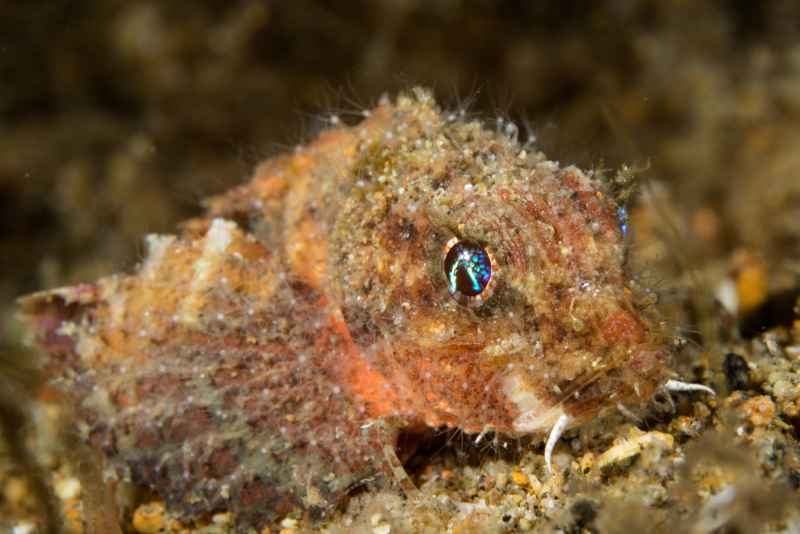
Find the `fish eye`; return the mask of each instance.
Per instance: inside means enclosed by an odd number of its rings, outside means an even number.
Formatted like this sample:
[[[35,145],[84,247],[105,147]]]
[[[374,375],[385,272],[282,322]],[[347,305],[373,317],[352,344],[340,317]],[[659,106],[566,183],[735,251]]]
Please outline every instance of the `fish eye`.
[[[466,299],[471,300],[476,299],[483,300],[483,294],[492,279],[493,273],[491,257],[485,248],[475,241],[454,239],[447,243],[444,261],[444,271],[447,281],[449,291],[452,296],[462,301]]]
[[[616,213],[619,225],[620,230],[624,239],[627,237],[629,228],[629,217],[627,209],[624,207],[618,207]]]

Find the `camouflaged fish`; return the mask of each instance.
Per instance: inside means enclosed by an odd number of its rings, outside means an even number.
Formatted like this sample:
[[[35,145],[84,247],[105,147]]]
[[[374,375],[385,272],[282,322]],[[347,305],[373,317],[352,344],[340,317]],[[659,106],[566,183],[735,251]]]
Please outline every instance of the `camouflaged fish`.
[[[216,510],[233,510],[239,525],[259,525],[301,508],[314,520],[328,515],[351,489],[367,480],[380,481],[387,471],[385,450],[393,450],[401,433],[446,426],[474,434],[547,435],[546,464],[561,433],[623,403],[640,404],[666,383],[672,389],[703,387],[667,380],[669,335],[654,312],[643,307],[624,265],[625,243],[615,198],[602,178],[573,167],[564,167],[520,146],[514,138],[459,115],[444,115],[427,92],[418,89],[392,102],[384,101],[358,125],[333,127],[307,146],[260,164],[250,182],[208,201],[205,216],[186,222],[177,235],[149,235],[144,260],[133,274],[114,275],[90,284],[44,292],[22,299],[21,308],[38,345],[47,351],[55,382],[74,399],[87,439],[101,449],[118,474],[159,493],[173,511],[189,517]]]

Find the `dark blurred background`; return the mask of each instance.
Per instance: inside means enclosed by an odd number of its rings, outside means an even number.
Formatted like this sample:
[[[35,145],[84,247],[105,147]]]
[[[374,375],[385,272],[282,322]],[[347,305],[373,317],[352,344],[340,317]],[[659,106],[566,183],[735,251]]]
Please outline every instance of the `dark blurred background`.
[[[646,175],[666,184],[665,197],[676,200],[676,219],[686,224],[705,255],[724,257],[743,247],[769,257],[800,257],[800,179],[797,174],[800,107],[800,2],[646,0],[527,2],[435,0],[315,1],[215,0],[105,0],[95,1],[0,2],[0,338],[10,345],[19,335],[11,320],[14,297],[40,288],[77,282],[131,267],[137,261],[144,232],[168,232],[176,222],[199,211],[199,200],[245,179],[257,161],[310,139],[332,113],[350,121],[382,95],[417,85],[431,86],[443,105],[468,109],[493,121],[498,116],[514,119],[553,159],[593,167],[616,167],[625,162],[648,168]]]

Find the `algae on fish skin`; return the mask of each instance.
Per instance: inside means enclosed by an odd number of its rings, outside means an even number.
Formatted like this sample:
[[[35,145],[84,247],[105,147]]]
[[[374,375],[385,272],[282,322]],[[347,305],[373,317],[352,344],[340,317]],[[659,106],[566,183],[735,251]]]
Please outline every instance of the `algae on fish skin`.
[[[660,290],[660,305],[670,306],[690,348],[701,341],[694,330],[705,320],[721,339],[707,348],[718,355],[720,366],[729,351],[743,357],[751,372],[746,397],[769,396],[777,409],[766,429],[753,427],[740,396],[728,421],[739,441],[753,441],[761,457],[781,459],[767,464],[768,477],[787,482],[784,495],[796,495],[800,478],[791,427],[797,419],[796,312],[781,306],[777,324],[768,309],[756,310],[751,339],[738,339],[736,310],[720,310],[713,300],[687,315],[685,299],[699,292],[686,272],[701,273],[706,287],[723,290],[744,282],[731,255],[743,246],[766,260],[766,299],[797,287],[791,244],[798,234],[794,212],[793,131],[797,131],[797,57],[796,5],[783,2],[758,3],[608,2],[589,6],[576,2],[467,5],[440,3],[355,2],[332,7],[310,0],[288,3],[231,2],[223,8],[191,2],[73,2],[58,0],[37,7],[23,2],[3,8],[0,71],[8,83],[0,91],[4,135],[0,139],[0,222],[7,230],[0,236],[2,337],[11,338],[8,322],[13,297],[40,287],[72,283],[133,265],[138,256],[138,236],[163,229],[198,211],[196,199],[227,188],[272,150],[271,143],[294,144],[312,135],[298,132],[298,111],[356,116],[381,94],[418,83],[436,87],[442,99],[451,91],[473,102],[468,111],[493,118],[499,111],[528,118],[533,132],[551,155],[585,165],[652,162],[644,177],[658,178],[666,193],[655,206],[632,207],[631,230],[638,251],[657,261],[647,276]],[[482,459],[461,465],[464,438],[456,435],[441,453],[414,459],[416,483],[457,498],[503,500],[510,475],[481,472]],[[669,432],[681,447],[717,424],[713,402],[677,398],[677,414],[650,411],[641,428]],[[624,520],[648,530],[664,511],[637,502],[636,461],[613,480],[631,479],[632,501],[603,502],[592,525],[600,532],[624,529]],[[556,456],[585,468],[618,438],[602,427],[569,437]],[[498,528],[545,529],[537,514],[570,508],[554,498]],[[713,372],[725,387],[721,368],[692,368],[708,356],[690,349],[680,366],[686,378]],[[661,231],[665,209],[681,236],[668,242],[646,228],[648,219]],[[509,503],[539,501],[539,485],[533,482]],[[23,520],[30,513],[3,500],[0,516]],[[687,502],[696,509],[721,486],[709,486]],[[648,484],[648,500],[672,507],[669,499]],[[367,533],[373,528],[368,515],[357,518]],[[47,437],[48,419],[44,419],[36,431]],[[12,487],[12,478],[3,473],[1,487]],[[763,188],[756,176],[767,176],[772,186]],[[162,216],[152,220],[153,200]]]

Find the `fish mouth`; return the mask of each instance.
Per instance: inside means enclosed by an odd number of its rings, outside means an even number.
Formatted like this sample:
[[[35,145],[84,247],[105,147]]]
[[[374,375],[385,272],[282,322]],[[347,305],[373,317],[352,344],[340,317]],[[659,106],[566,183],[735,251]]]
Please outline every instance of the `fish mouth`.
[[[512,372],[504,378],[502,387],[506,397],[515,409],[516,415],[513,419],[512,424],[513,431],[520,434],[547,433],[565,413],[562,407],[538,396],[533,388],[527,385],[522,375],[518,372]]]

